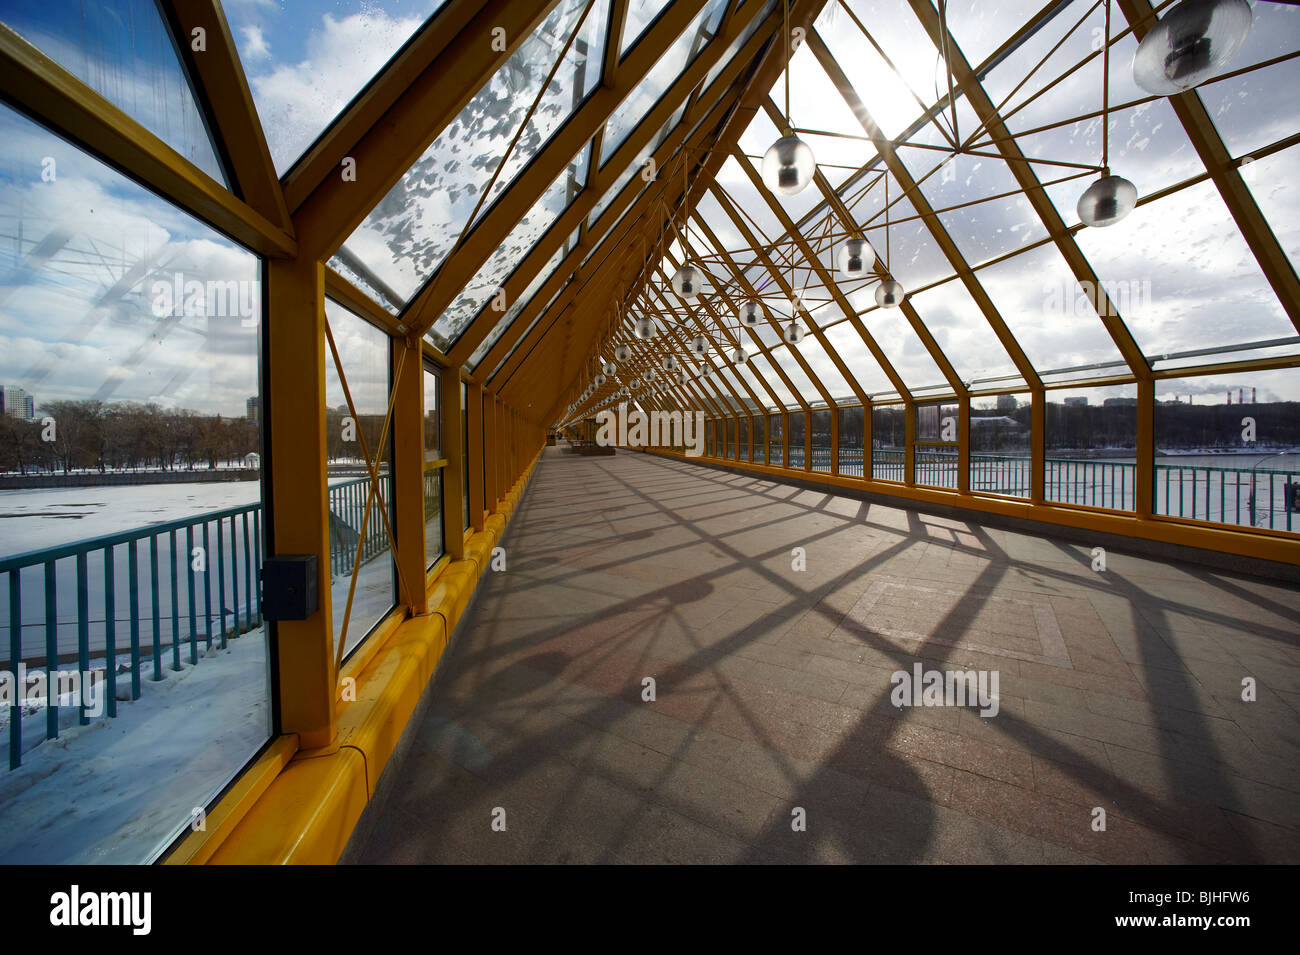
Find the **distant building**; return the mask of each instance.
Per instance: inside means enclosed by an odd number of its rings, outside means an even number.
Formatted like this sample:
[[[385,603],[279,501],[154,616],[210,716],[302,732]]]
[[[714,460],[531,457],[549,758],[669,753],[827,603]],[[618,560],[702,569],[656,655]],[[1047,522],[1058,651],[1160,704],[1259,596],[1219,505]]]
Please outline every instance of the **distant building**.
[[[246,417],[249,422],[256,423],[260,423],[260,398],[257,396],[252,396],[246,399]]]
[[[1088,398],[1085,396],[1077,396],[1075,397],[1066,397],[1063,403],[1067,406],[1088,406]]]
[[[1103,402],[1103,406],[1107,407],[1126,406],[1135,406],[1139,403],[1136,397],[1114,397],[1112,398],[1106,398]]]
[[[34,420],[35,416],[34,407],[34,397],[21,388],[13,386],[5,386],[3,390],[3,402],[0,408],[7,416],[24,420]]]
[[[996,410],[1002,412],[1015,411],[1018,407],[1018,399],[1013,395],[998,395],[996,402]]]

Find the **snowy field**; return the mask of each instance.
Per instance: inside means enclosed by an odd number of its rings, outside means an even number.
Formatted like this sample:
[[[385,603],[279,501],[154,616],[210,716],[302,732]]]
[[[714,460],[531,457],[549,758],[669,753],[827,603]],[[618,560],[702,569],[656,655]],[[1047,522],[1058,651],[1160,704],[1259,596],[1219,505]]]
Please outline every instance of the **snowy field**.
[[[57,740],[46,741],[27,754],[19,771],[0,773],[0,864],[135,863],[151,861],[192,821],[192,809],[205,806],[246,764],[270,736],[267,641],[260,627],[199,658],[199,663],[176,672],[166,670],[163,682],[144,681],[140,700],[118,703],[118,716],[64,729]],[[38,711],[23,722],[34,721],[43,733],[44,712]]]
[[[267,638],[248,599],[248,580],[256,586],[255,567],[245,573],[242,520],[224,526],[225,588],[218,586],[216,524],[209,524],[208,574],[196,574],[194,644],[191,639],[185,534],[178,531],[178,552],[172,555],[168,535],[159,536],[158,632],[155,637],[149,539],[137,546],[138,624],[141,697],[130,703],[130,576],[126,544],[114,548],[114,640],[117,670],[117,715],[80,727],[72,700],[59,700],[59,738],[46,740],[46,708],[28,703],[21,717],[23,762],[14,772],[0,766],[0,863],[143,862],[154,858],[190,821],[193,808],[205,806],[247,763],[270,736]],[[252,482],[0,491],[0,558],[258,503],[260,486]],[[360,567],[347,640],[350,651],[395,603],[391,553],[385,549]],[[21,654],[30,669],[45,660],[45,573],[39,564],[21,572],[22,626]],[[79,634],[75,559],[57,561],[56,640],[63,670],[76,669]],[[88,553],[87,632],[91,671],[105,672],[107,615],[103,551]],[[9,575],[0,575],[0,663],[12,671],[10,640]],[[335,634],[340,628],[350,578],[345,573],[330,580]],[[0,759],[7,759],[12,709],[0,706]],[[249,626],[255,627],[220,648],[220,636]],[[155,639],[161,655],[161,681],[153,680]],[[174,567],[177,582],[174,614],[171,585]],[[213,649],[204,651],[210,619]],[[198,662],[191,665],[191,646],[197,646]]]

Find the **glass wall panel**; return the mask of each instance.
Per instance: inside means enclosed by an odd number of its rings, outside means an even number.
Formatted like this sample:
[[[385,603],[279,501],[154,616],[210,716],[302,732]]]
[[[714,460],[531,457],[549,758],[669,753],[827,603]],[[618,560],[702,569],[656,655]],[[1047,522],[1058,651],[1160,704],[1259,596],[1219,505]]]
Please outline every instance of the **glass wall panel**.
[[[791,411],[788,415],[789,441],[789,467],[803,469],[806,461],[806,449],[805,438],[807,426],[807,413],[802,411]]]
[[[780,414],[771,414],[768,418],[769,423],[768,434],[768,458],[769,464],[779,466],[784,464],[784,416]]]
[[[872,479],[879,480],[904,481],[905,471],[906,427],[905,406],[900,405],[875,405],[872,409]]]
[[[461,463],[462,467],[462,507],[463,527],[467,532],[471,527],[469,484],[470,479],[469,456],[468,393],[466,382],[461,381],[460,388],[462,443]]]
[[[381,447],[380,439],[388,409],[391,377],[391,343],[389,335],[335,302],[327,300],[326,311],[356,413],[350,409],[332,359],[326,358],[327,450],[330,493],[331,596],[336,640],[343,631],[345,612],[348,618],[344,654],[351,653],[396,604],[396,569],[381,509],[387,509],[391,523],[394,519],[391,468],[392,444],[391,425]],[[378,460],[379,493],[372,496],[365,451]],[[350,614],[346,603],[355,568],[356,582]]]
[[[832,449],[831,432],[831,419],[832,411],[828,409],[820,409],[809,412],[809,419],[811,431],[812,455],[812,470],[826,472],[831,472]]]
[[[1122,385],[1099,388],[1071,388],[1047,392],[1046,418],[1045,500],[1133,511],[1135,505],[1137,410],[1136,385]]]
[[[750,460],[750,420],[748,416],[744,416],[737,419],[737,456],[739,460],[746,461]]]
[[[930,402],[916,405],[914,469],[915,483],[956,489],[958,483],[958,449],[959,409],[955,403]]]
[[[859,477],[864,476],[864,409],[860,406],[843,407],[838,410],[839,418],[839,473]]]
[[[726,458],[731,459],[736,459],[736,419],[728,417],[725,421],[726,445]]]
[[[0,863],[147,863],[155,860],[248,764],[271,736],[270,654],[256,586],[265,545],[261,466],[261,264],[256,256],[6,106],[0,106],[0,397],[0,471],[22,479],[22,488],[5,490],[0,551],[0,670],[13,674],[24,665],[29,679],[0,711]],[[111,17],[97,5],[46,4],[34,17],[73,16],[78,7]],[[102,36],[107,45],[141,38],[145,50],[161,49],[125,28]],[[103,77],[121,81],[110,61]],[[174,86],[157,88],[160,106]]]
[[[1280,372],[1235,373],[1230,376],[1159,380],[1156,385],[1154,492],[1154,513],[1211,522],[1300,533],[1300,378],[1293,369]]]
[[[971,398],[969,420],[970,450],[969,485],[972,492],[1000,494],[1028,498],[1031,493],[1032,451],[1031,431],[1032,417],[1032,395],[1027,393]]]
[[[753,453],[755,462],[768,463],[768,443],[769,417],[765,414],[758,414],[753,419]]]

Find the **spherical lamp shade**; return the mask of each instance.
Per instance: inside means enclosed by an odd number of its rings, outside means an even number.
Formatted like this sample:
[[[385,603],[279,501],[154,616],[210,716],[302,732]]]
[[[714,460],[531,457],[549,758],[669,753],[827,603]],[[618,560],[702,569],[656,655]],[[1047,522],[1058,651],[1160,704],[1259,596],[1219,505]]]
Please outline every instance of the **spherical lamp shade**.
[[[702,282],[702,275],[699,269],[692,266],[683,266],[672,276],[671,285],[674,291],[684,300],[688,302],[694,301],[700,293]]]
[[[665,371],[672,372],[676,370],[678,366],[678,363],[675,356],[669,355],[662,360],[662,366]]]
[[[837,261],[839,271],[847,277],[854,278],[860,278],[867,273],[870,261],[874,256],[870,246],[864,238],[850,238],[842,244],[838,252]]]
[[[613,375],[617,372],[617,367],[615,363],[611,361],[603,363],[602,371],[605,376]]]
[[[694,337],[690,344],[690,350],[697,355],[707,355],[709,348],[709,343],[708,338],[702,334]]]
[[[635,322],[634,329],[634,333],[638,339],[648,340],[653,338],[657,331],[656,325],[652,319],[648,317],[642,317]]]
[[[1133,75],[1136,83],[1149,92],[1159,95],[1171,95],[1193,88],[1221,71],[1239,50],[1249,33],[1252,22],[1251,8],[1247,0],[1185,0],[1154,25],[1139,45],[1133,59]]]
[[[755,327],[761,325],[764,319],[764,314],[761,305],[758,301],[750,299],[742,303],[738,310],[737,316],[740,322],[746,326]]]
[[[812,179],[816,164],[812,151],[808,145],[795,136],[786,136],[776,141],[767,151],[762,161],[761,174],[764,184],[774,193],[782,195],[794,195],[806,188]]]
[[[593,383],[596,388],[603,387],[607,380],[606,375],[598,373],[593,379]]]
[[[620,345],[616,347],[614,354],[616,361],[620,362],[624,362],[630,359],[631,355],[631,350],[629,346],[625,345]]]
[[[654,381],[657,374],[656,369],[652,367],[647,367],[643,373],[643,378],[647,381]]]
[[[1128,180],[1118,176],[1105,175],[1087,188],[1078,201],[1077,212],[1082,222],[1091,227],[1104,227],[1112,225],[1123,219],[1135,208],[1138,196],[1136,187]]]
[[[785,328],[783,336],[785,341],[791,344],[796,344],[801,341],[806,332],[797,320],[792,320]]]
[[[902,285],[895,280],[885,280],[876,288],[875,297],[877,303],[880,307],[887,308],[897,307],[903,300],[906,294]]]
[[[641,386],[641,381],[638,379],[634,379],[630,382],[629,386],[631,390],[639,390]]]
[[[738,345],[731,353],[731,358],[734,364],[744,364],[747,360],[748,356],[744,348]]]

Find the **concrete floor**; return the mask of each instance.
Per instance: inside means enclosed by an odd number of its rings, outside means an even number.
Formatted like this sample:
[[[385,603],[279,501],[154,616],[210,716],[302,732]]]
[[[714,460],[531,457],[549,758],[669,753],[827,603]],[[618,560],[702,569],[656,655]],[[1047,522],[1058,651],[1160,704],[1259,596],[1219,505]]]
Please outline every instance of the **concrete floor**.
[[[487,575],[343,859],[352,862],[766,862],[1141,863],[1300,862],[1300,595],[1286,586],[1111,552],[1104,572],[1093,572],[1091,548],[847,499],[631,452],[586,459],[548,449],[507,538],[507,570]],[[891,674],[924,668],[998,671],[1000,709],[993,717],[960,706],[892,706]],[[1245,677],[1257,681],[1257,702],[1241,701]],[[807,569],[793,570],[793,548],[804,548]],[[642,700],[645,677],[656,680],[654,702]],[[1105,810],[1105,831],[1094,829],[1097,808]]]

